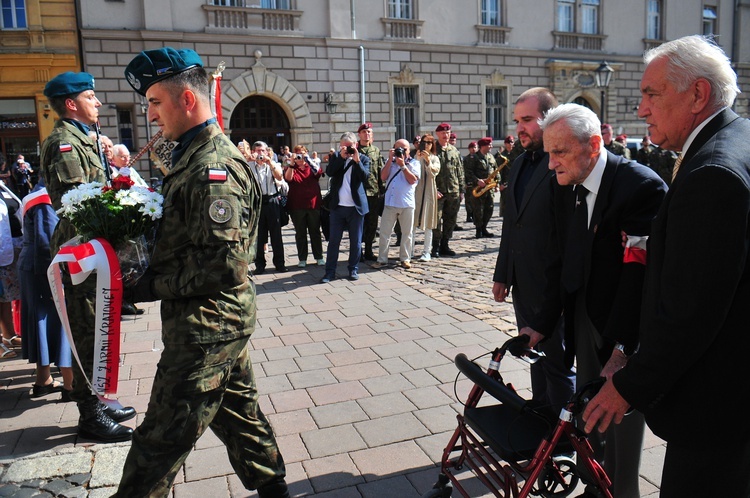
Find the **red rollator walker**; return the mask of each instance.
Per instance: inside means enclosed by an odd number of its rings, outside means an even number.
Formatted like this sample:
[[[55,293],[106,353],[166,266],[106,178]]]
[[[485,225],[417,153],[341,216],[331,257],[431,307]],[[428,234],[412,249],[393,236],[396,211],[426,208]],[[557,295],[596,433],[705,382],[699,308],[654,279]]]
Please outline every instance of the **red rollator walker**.
[[[458,426],[443,453],[440,476],[432,489],[424,494],[422,498],[449,498],[454,490],[465,498],[471,498],[458,479],[458,474],[469,468],[493,495],[500,498],[538,496],[553,498],[565,497],[571,495],[581,480],[599,489],[602,497],[613,498],[610,491],[611,481],[599,463],[594,459],[592,449],[584,432],[575,426],[575,418],[603,384],[604,378],[591,382],[579,390],[561,411],[558,417],[540,407],[536,407],[518,394],[511,384],[506,384],[498,370],[507,351],[517,357],[528,357],[531,361],[542,360],[540,353],[528,348],[528,337],[523,335],[512,338],[493,351],[489,367],[486,372],[462,353],[456,356],[455,365],[474,385],[465,404],[464,413],[457,416]],[[478,406],[485,392],[501,403]],[[585,465],[587,472],[581,473],[578,465]],[[574,451],[578,457],[578,463],[571,457]]]

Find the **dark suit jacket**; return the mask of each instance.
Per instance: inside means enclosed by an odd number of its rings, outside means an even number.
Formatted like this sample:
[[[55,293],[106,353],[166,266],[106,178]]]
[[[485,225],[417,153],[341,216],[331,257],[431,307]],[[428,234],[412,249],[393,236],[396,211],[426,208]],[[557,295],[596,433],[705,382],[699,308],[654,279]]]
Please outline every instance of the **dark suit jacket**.
[[[714,445],[750,438],[744,404],[750,397],[750,253],[750,123],[727,109],[711,120],[697,136],[686,153],[678,174],[653,224],[649,247],[641,330],[641,349],[614,378],[615,386],[628,402],[645,414],[647,422],[655,434],[670,442]]]
[[[360,154],[360,162],[355,164],[352,160],[351,173],[351,193],[358,213],[363,216],[369,212],[368,204],[365,191],[365,183],[369,174],[370,160],[368,156]],[[325,173],[331,178],[330,183],[331,198],[330,205],[331,211],[339,206],[339,191],[343,183],[347,161],[337,152],[334,158],[330,160]]]
[[[666,185],[657,174],[647,167],[607,152],[607,161],[594,206],[585,247],[585,257],[584,284],[587,314],[599,333],[605,338],[605,346],[601,353],[602,360],[608,359],[615,341],[633,348],[638,344],[638,332],[645,266],[638,263],[624,263],[621,231],[634,236],[648,235],[654,218],[665,196],[667,189]],[[555,200],[560,203],[556,209],[560,234],[566,234],[575,205],[574,189],[570,186]],[[572,346],[575,316],[574,309],[575,296],[566,296],[566,342]],[[572,365],[573,347],[565,349]]]
[[[493,281],[504,283],[508,288],[515,287],[522,299],[514,302],[533,329],[547,336],[551,335],[561,312],[560,275],[561,263],[556,231],[553,199],[554,191],[559,189],[553,172],[548,169],[549,159],[547,154],[538,165],[525,189],[523,199],[518,203],[515,194],[515,188],[525,156],[525,152],[514,161],[509,178],[509,185],[503,193],[506,197],[501,241],[494,274]]]

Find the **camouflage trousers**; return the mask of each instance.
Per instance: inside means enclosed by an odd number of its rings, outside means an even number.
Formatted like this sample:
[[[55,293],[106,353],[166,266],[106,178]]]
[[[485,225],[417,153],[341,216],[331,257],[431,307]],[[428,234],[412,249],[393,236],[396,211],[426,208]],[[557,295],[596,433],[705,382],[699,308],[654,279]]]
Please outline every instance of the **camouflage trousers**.
[[[454,229],[456,225],[458,213],[460,208],[460,197],[458,193],[444,194],[437,202],[438,211],[437,215],[438,219],[438,225],[433,231],[433,247],[439,247],[438,244],[443,244],[452,239]]]
[[[372,250],[372,246],[378,229],[379,213],[378,214],[379,196],[367,196],[369,212],[365,215],[363,233],[362,239],[366,249]]]
[[[471,202],[473,213],[474,225],[478,228],[486,227],[490,220],[494,209],[494,198],[492,192],[487,192],[478,198],[475,198],[472,193],[470,204]]]
[[[276,478],[285,477],[285,466],[270,425],[258,405],[258,394],[247,345],[249,337],[232,341],[210,344],[166,345],[159,362],[145,418],[134,434],[132,445],[125,462],[122,479],[116,496],[121,498],[142,497],[166,497],[179,470],[198,439],[209,426],[226,447],[231,464],[246,489],[254,489]]]

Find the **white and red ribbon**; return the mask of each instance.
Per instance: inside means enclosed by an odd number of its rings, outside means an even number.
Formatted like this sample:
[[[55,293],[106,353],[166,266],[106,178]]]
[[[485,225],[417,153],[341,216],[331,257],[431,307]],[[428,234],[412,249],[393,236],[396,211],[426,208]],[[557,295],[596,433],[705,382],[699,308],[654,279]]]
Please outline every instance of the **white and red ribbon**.
[[[74,244],[75,239],[64,244],[53,259],[48,269],[47,274],[54,301],[64,329],[71,345],[73,355],[81,367],[81,362],[72,336],[66,307],[62,278],[62,264],[66,262],[73,285],[78,285],[87,279],[91,273],[96,273],[96,306],[95,317],[96,321],[92,378],[87,380],[92,392],[99,396],[116,393],[118,384],[120,345],[120,321],[123,290],[119,264],[115,251],[106,240],[97,238],[82,244]]]
[[[221,86],[222,74],[225,68],[225,64],[223,60],[218,66],[215,72],[211,73],[210,92],[210,101],[213,114],[217,121],[217,123],[222,131],[224,131],[221,95]]]
[[[634,263],[646,265],[647,257],[647,246],[648,236],[634,236],[628,235],[623,257],[623,263]]]
[[[46,188],[42,188],[37,191],[28,194],[23,198],[22,205],[22,211],[21,215],[24,216],[28,210],[37,205],[44,204],[51,204],[51,199],[47,192]]]

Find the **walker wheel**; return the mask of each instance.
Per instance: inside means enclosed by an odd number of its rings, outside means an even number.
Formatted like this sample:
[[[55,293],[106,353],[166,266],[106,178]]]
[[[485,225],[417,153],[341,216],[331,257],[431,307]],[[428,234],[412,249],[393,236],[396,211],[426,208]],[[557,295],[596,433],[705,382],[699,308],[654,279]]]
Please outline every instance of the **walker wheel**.
[[[547,464],[538,478],[537,483],[539,490],[538,494],[546,498],[561,498],[569,496],[576,488],[580,480],[575,462],[569,457],[556,457]]]

